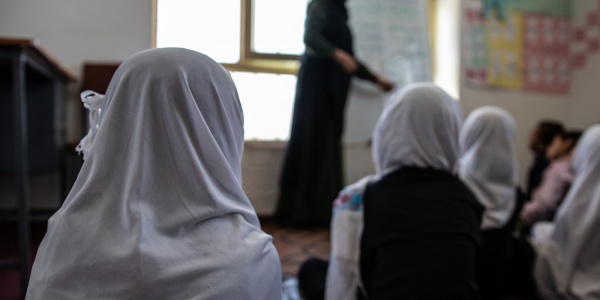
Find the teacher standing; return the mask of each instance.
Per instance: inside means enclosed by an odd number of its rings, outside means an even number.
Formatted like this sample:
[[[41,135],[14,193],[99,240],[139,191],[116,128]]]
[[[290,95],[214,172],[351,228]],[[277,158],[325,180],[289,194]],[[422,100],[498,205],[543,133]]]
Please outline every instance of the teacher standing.
[[[308,6],[305,27],[304,42],[306,46],[305,54],[302,58],[298,78],[291,132],[281,177],[279,199],[275,220],[281,225],[294,226],[329,226],[332,203],[343,186],[343,160],[341,139],[344,127],[344,110],[352,76],[371,81],[387,92],[394,87],[390,82],[373,74],[360,62],[353,57],[353,45],[351,32],[347,24],[348,14],[344,0],[313,0]]]

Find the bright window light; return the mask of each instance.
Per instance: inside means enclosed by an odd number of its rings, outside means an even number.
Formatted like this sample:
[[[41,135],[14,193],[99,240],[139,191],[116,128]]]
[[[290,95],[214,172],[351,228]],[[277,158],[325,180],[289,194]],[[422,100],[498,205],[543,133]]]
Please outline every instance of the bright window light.
[[[308,0],[254,0],[253,15],[253,39],[252,49],[256,52],[260,53],[301,55],[304,51],[303,37],[304,31],[304,24]]]
[[[237,72],[232,72],[232,77],[236,85],[245,116],[245,140],[280,140],[285,141],[289,139],[290,126],[295,93],[296,79],[295,75]]]
[[[240,0],[157,0],[156,47],[184,47],[204,53],[221,63],[236,64],[245,62],[241,56],[241,18],[243,14]],[[245,72],[232,72],[232,77],[236,84],[245,115],[245,140],[276,141],[288,141],[297,79],[295,75]],[[274,54],[302,54],[304,50],[303,39],[305,13],[308,0],[253,0],[253,42],[251,46],[256,52]]]
[[[240,58],[240,30],[241,4],[240,0],[157,0],[157,10],[156,41],[157,47],[183,47],[201,52],[222,63],[237,63]]]

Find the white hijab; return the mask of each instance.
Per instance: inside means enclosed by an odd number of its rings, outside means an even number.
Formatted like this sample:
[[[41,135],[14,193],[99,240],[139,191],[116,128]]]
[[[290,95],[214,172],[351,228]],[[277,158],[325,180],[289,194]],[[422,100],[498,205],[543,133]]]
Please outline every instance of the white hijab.
[[[459,103],[433,83],[418,83],[409,86],[393,95],[388,105],[385,109],[376,126],[373,138],[373,157],[378,175],[384,175],[405,166],[437,169],[453,172],[459,155],[458,136],[462,121],[462,115]]]
[[[555,218],[555,226],[550,238],[541,244],[535,270],[535,275],[541,295],[548,299],[600,299],[600,238],[598,230],[600,229],[600,125],[594,125],[585,132],[577,146],[573,158],[573,167],[576,177],[563,203],[559,209]]]
[[[363,228],[363,204],[362,199],[364,191],[369,183],[404,166],[410,166],[453,171],[458,155],[458,135],[462,119],[460,108],[457,102],[441,89],[432,83],[420,83],[410,85],[393,95],[389,104],[385,108],[376,126],[373,137],[373,155],[378,174],[366,177],[342,190],[335,202],[339,207],[335,209],[332,221],[332,248],[326,286],[326,300],[356,300],[356,290],[361,284],[359,267],[360,245]]]
[[[485,208],[481,229],[502,228],[510,219],[516,204],[516,187],[518,183],[518,169],[516,157],[514,150],[514,142],[516,127],[513,117],[505,110],[495,107],[482,107],[473,111],[466,119],[460,134],[460,143],[462,154],[459,164],[459,175]]]
[[[244,143],[243,114],[235,86],[227,71],[205,55],[186,49],[154,49],[141,52],[124,61],[112,79],[102,106],[98,130],[76,182],[60,210],[48,221],[48,231],[39,248],[28,289],[27,299],[279,299],[281,295],[281,279],[279,259],[269,236],[262,232],[253,208],[242,190],[240,163]]]

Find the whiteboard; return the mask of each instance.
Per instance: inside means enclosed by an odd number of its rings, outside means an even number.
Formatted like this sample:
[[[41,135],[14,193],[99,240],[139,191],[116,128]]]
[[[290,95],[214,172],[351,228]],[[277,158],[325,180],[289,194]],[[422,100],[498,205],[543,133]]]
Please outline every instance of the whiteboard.
[[[354,46],[355,56],[377,74],[382,75],[395,83],[398,89],[410,83],[432,80],[428,24],[428,1],[422,0],[348,0],[347,5],[349,12],[349,25],[354,37]],[[373,128],[390,93],[382,93],[371,83],[355,79],[352,83],[347,105],[345,141],[365,141],[370,138]]]

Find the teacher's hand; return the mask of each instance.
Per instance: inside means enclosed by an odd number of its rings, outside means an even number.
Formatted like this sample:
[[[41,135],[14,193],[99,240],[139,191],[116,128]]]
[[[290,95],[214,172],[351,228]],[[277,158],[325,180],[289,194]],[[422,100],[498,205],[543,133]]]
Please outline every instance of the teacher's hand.
[[[355,59],[348,53],[340,49],[336,49],[334,53],[334,59],[346,72],[351,74],[355,72],[358,68],[358,65]]]
[[[377,76],[375,83],[383,90],[387,92],[387,91],[391,91],[394,87],[394,84],[386,79],[385,79],[378,77]]]

